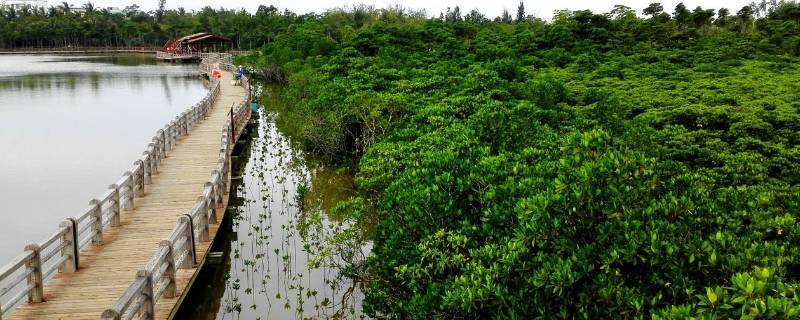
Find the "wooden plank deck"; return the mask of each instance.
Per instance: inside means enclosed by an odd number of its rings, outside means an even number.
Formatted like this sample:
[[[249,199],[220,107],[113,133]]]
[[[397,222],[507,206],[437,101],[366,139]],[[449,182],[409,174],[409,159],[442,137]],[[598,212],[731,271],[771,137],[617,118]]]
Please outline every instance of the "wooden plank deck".
[[[188,135],[179,139],[175,148],[169,152],[153,177],[153,183],[145,187],[145,196],[135,199],[135,209],[121,213],[121,227],[109,228],[103,235],[103,245],[91,247],[81,253],[80,268],[76,273],[60,273],[45,286],[44,296],[45,302],[38,304],[23,304],[6,319],[99,319],[104,310],[115,303],[135,279],[137,271],[142,269],[158,249],[158,243],[168,237],[181,215],[188,213],[196,203],[219,160],[221,130],[229,120],[228,113],[232,105],[245,99],[246,93],[245,88],[229,85],[230,73],[225,72],[221,82],[220,94],[214,104],[208,118],[197,124]],[[161,298],[156,307],[155,319],[166,319],[188,286],[197,269],[177,269],[177,298]],[[219,224],[213,224],[210,229],[212,241],[206,242],[197,241],[197,262],[203,260],[217,232]],[[226,195],[218,213],[223,213],[228,200]]]

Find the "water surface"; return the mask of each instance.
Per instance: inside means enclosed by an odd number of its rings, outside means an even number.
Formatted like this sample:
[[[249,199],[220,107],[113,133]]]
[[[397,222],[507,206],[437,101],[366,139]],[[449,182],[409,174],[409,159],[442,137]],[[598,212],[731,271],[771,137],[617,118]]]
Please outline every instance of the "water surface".
[[[251,139],[236,161],[233,175],[241,177],[234,180],[225,223],[212,250],[222,253],[220,261],[209,260],[177,316],[181,319],[363,319],[361,312],[362,291],[358,283],[343,275],[343,270],[354,263],[362,260],[369,249],[346,239],[333,239],[334,234],[348,227],[347,223],[328,215],[332,205],[353,195],[353,178],[343,171],[315,164],[296,148],[275,124],[276,113],[261,110],[257,126],[250,127]]]
[[[0,166],[0,203],[4,203],[0,215],[0,266],[21,252],[24,246],[41,240],[53,232],[64,218],[81,214],[91,199],[101,196],[109,185],[116,182],[141,154],[156,132],[181,112],[201,100],[205,92],[194,65],[175,65],[158,63],[150,55],[90,55],[86,56],[0,55]]]

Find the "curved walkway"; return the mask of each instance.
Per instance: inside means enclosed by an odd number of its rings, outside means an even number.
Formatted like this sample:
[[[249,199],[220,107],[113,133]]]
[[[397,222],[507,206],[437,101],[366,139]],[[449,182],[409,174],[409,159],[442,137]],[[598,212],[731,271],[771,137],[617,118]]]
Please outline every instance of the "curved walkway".
[[[104,310],[115,303],[135,278],[138,270],[143,267],[159,248],[159,242],[167,237],[174,228],[179,217],[189,212],[196,203],[203,190],[205,183],[218,163],[220,147],[220,133],[229,120],[228,114],[232,105],[245,99],[246,90],[223,80],[220,85],[220,93],[207,118],[196,125],[188,135],[180,139],[158,168],[158,173],[153,176],[153,183],[146,186],[144,196],[135,200],[136,206],[134,210],[122,212],[120,226],[108,229],[103,235],[103,245],[93,246],[81,253],[80,268],[76,273],[60,273],[45,286],[44,296],[45,302],[37,304],[23,304],[7,319],[99,319]],[[160,298],[155,311],[155,319],[166,319],[185,291],[198,268],[177,270],[177,298]],[[212,241],[203,242],[197,241],[197,261],[203,261]],[[213,239],[219,225],[213,224],[210,231]],[[223,212],[228,200],[226,196],[221,206]],[[221,79],[230,79],[231,75],[226,72]]]

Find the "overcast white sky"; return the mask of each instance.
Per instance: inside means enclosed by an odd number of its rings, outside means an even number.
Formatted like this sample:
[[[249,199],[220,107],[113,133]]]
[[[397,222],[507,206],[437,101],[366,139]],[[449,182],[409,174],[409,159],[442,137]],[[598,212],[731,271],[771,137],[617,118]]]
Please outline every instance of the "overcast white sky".
[[[357,3],[369,4],[381,7],[397,4],[417,9],[425,9],[430,16],[437,15],[448,7],[459,6],[464,14],[472,9],[477,8],[489,17],[499,16],[504,8],[515,14],[520,0],[407,0],[403,1],[393,0],[366,0],[362,1],[342,0],[327,1],[323,0],[276,0],[272,1],[258,0],[227,0],[223,1],[199,0],[167,0],[167,8],[177,8],[181,6],[189,10],[201,8],[205,6],[233,8],[244,8],[253,13],[260,4],[273,5],[282,10],[287,8],[296,13],[303,13],[312,12],[321,13],[330,8],[339,7]],[[589,9],[598,13],[610,11],[615,4],[622,4],[631,7],[640,13],[642,9],[652,2],[659,2],[663,4],[666,11],[671,13],[680,0],[667,0],[663,1],[653,0],[525,0],[526,13],[549,20],[555,10],[564,9],[578,10],[583,9]],[[728,7],[734,13],[752,0],[684,0],[684,4],[691,10],[698,6],[717,9],[723,7]],[[92,0],[98,7],[123,7],[136,3],[145,11],[153,10],[157,5],[158,0]],[[81,5],[87,1],[67,0],[70,4]],[[49,0],[49,5],[56,5],[61,1]]]

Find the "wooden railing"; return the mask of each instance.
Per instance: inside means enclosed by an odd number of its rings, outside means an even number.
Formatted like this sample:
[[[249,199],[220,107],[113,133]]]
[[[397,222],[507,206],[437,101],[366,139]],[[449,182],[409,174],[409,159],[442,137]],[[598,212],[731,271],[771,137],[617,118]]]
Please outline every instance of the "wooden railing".
[[[170,53],[162,51],[157,51],[156,54],[157,59],[165,60],[176,59],[202,59],[200,60],[209,59],[226,59],[230,60],[233,55],[249,55],[252,53],[249,51],[232,51],[228,53],[214,53],[198,52],[176,53]]]
[[[80,53],[84,52],[99,53],[133,52],[149,53],[156,52],[161,48],[153,47],[22,47],[20,48],[0,48],[0,53]]]
[[[162,129],[158,130],[141,157],[135,161],[132,167],[98,199],[91,200],[88,208],[79,216],[67,219],[60,224],[56,232],[42,241],[26,246],[23,252],[6,265],[0,267],[0,320],[26,298],[29,303],[39,303],[43,301],[43,292],[48,280],[58,272],[75,272],[79,267],[80,253],[90,245],[102,245],[104,229],[120,226],[120,212],[134,209],[136,198],[143,196],[145,185],[152,184],[152,175],[156,173],[161,162],[174,146],[179,137],[187,134],[195,124],[205,118],[217,97],[220,89],[219,82],[214,82],[205,97],[198,103],[179,115]],[[194,258],[194,237],[190,241],[180,227],[188,223],[182,220],[170,237],[169,257],[177,257],[172,265],[187,266],[181,257],[191,248],[191,257]],[[222,189],[221,182],[215,180],[214,195]],[[159,272],[165,267],[160,263],[157,270],[160,277],[167,273]],[[227,167],[221,167],[218,175],[227,174]],[[187,225],[192,226],[192,218]]]
[[[138,316],[139,319],[153,319],[155,306],[162,297],[172,298],[176,296],[175,280],[176,268],[195,268],[195,241],[210,242],[210,225],[218,223],[217,209],[222,205],[224,195],[228,193],[228,180],[231,162],[231,154],[237,138],[250,118],[250,93],[248,80],[244,78],[242,84],[246,91],[246,95],[243,100],[234,104],[230,114],[230,122],[225,125],[221,133],[218,163],[197,201],[190,211],[179,219],[176,226],[166,239],[161,242],[158,250],[143,269],[137,272],[135,280],[113,306],[102,313],[101,318],[109,320],[132,319]],[[201,63],[201,72],[208,72],[209,67],[219,64],[226,70],[232,70],[231,56],[210,56]],[[220,83],[212,78],[218,88]]]

